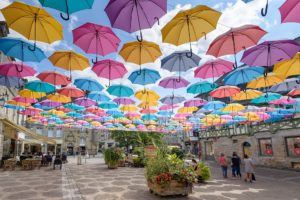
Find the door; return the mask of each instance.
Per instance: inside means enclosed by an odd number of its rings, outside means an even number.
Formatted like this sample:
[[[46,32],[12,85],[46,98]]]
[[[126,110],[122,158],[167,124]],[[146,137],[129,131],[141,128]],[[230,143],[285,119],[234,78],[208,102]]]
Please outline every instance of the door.
[[[250,158],[252,155],[252,151],[251,144],[248,142],[244,142],[243,145],[243,152],[244,156],[245,154],[249,156]]]
[[[208,142],[204,142],[205,148],[205,159],[208,160],[214,160],[214,155],[213,142],[211,141],[206,141]]]

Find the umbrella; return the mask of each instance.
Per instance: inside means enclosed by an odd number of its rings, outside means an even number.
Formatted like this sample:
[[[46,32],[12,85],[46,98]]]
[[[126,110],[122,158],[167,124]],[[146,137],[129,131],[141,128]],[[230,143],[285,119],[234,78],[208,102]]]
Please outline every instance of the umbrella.
[[[128,112],[130,113],[127,113],[124,115],[130,118],[140,118],[140,114],[138,113],[134,113]]]
[[[159,82],[159,86],[160,86],[164,88],[173,88],[173,90],[176,89],[182,88],[188,86],[190,82],[182,78],[174,77],[176,76],[170,76],[172,77],[167,77],[163,79]]]
[[[46,111],[49,110],[50,110],[55,106],[51,107],[46,106],[39,104],[41,103],[37,103],[32,106],[35,108],[41,109]]]
[[[35,51],[36,49],[36,41],[39,41],[48,43],[52,43],[59,40],[63,40],[63,28],[61,24],[50,15],[43,9],[29,5],[19,2],[14,2],[1,10],[2,13],[8,26],[25,37],[30,40],[34,40],[34,48],[29,47],[30,50]]]
[[[154,101],[155,102],[142,102],[137,106],[144,109],[150,109],[151,107],[158,106],[159,103]]]
[[[187,101],[184,103],[185,108],[186,107],[197,107],[205,105],[208,101],[201,99],[191,99]]]
[[[247,83],[264,74],[265,70],[263,67],[253,67],[243,66],[235,69],[231,72],[226,75],[224,79],[224,84],[229,85],[233,85],[237,86],[238,85]]]
[[[247,90],[241,91],[233,96],[232,97],[233,100],[237,101],[248,100],[256,98],[262,95],[262,92],[256,90],[248,89]]]
[[[268,102],[269,104],[280,105],[292,105],[296,103],[297,101],[294,99],[290,97],[286,96],[283,96],[279,99]]]
[[[75,87],[67,86],[68,87],[64,87],[56,91],[60,94],[63,95],[64,95],[68,97],[77,98],[82,97],[86,94],[83,91]]]
[[[29,107],[27,108],[21,112],[21,114],[26,115],[36,115],[42,112],[43,110],[37,108]]]
[[[66,115],[70,117],[79,118],[83,117],[83,114],[75,112],[68,112]]]
[[[296,96],[300,95],[300,88],[296,88],[292,90],[287,94],[290,96]]]
[[[71,98],[67,96],[60,94],[51,94],[47,96],[47,99],[51,100],[55,102],[63,103],[67,103],[71,102]]]
[[[31,105],[31,103],[19,102],[18,102],[14,100],[10,100],[6,102],[8,103],[6,104],[11,104],[17,106],[26,107]]]
[[[41,81],[49,83],[55,85],[67,85],[71,82],[68,79],[68,77],[62,74],[55,71],[45,71],[43,72],[42,72],[38,75],[37,76]]]
[[[95,101],[91,99],[89,99],[85,97],[80,97],[82,98],[79,98],[75,100],[74,99],[74,103],[80,106],[82,106],[87,107],[96,105],[96,101]]]
[[[251,100],[251,103],[259,104],[263,103],[267,103],[275,100],[280,99],[281,95],[276,93],[265,93],[263,94],[259,97],[255,98]]]
[[[300,75],[300,52],[299,52],[295,54],[295,55],[292,59],[277,63],[278,64],[275,64],[273,72],[282,76],[286,78],[287,77],[296,75]]]
[[[166,57],[161,60],[161,68],[164,69],[165,69],[171,72],[179,72],[179,78],[180,76],[180,72],[182,72],[187,71],[192,68],[197,67],[201,59],[200,57],[193,53],[192,52],[192,56],[188,57],[188,55],[187,57],[188,51],[177,51]]]
[[[47,57],[45,55],[44,53],[40,48],[36,47],[35,51],[32,51],[28,49],[32,49],[35,47],[33,45],[21,39],[19,39],[6,37],[4,38],[0,38],[0,51],[2,51],[5,55],[16,58],[22,61],[26,62],[40,62]]]
[[[88,93],[87,97],[98,102],[110,101],[110,99],[107,95],[100,91],[93,91],[89,93]]]
[[[180,44],[190,43],[190,54],[186,54],[190,57],[192,57],[192,42],[197,41],[202,37],[206,37],[208,33],[216,29],[217,23],[221,15],[221,13],[215,10],[203,5],[199,5],[191,9],[182,11],[177,14],[168,24],[163,27],[162,32],[163,42],[173,44],[177,46],[182,45]]]
[[[269,73],[269,74],[262,76],[258,77],[258,78],[253,80],[247,84],[247,88],[250,88],[255,89],[267,87],[275,85],[279,83],[283,82],[284,79],[276,74],[273,73]]]
[[[33,68],[29,66],[22,63],[12,62],[8,62],[10,63],[6,63],[0,64],[0,76],[6,76],[13,77],[22,78],[30,76],[34,76],[34,75],[36,72]]]
[[[185,101],[185,98],[181,96],[170,95],[168,96],[167,96],[161,99],[160,101],[164,104],[171,105],[171,106],[175,104],[181,103],[181,102]]]
[[[73,51],[57,51],[54,53],[48,58],[54,66],[56,66],[66,70],[69,70],[70,76],[69,80],[71,80],[71,71],[74,70],[81,70],[81,71],[85,69],[89,66],[89,62],[87,58],[82,55],[77,53]]]
[[[105,103],[101,103],[100,102],[99,107],[105,109],[109,109],[118,108],[118,105],[114,103],[110,102],[103,102]]]
[[[53,107],[57,107],[62,106],[62,103],[56,101],[48,100],[44,100],[40,102],[40,105],[53,108]]]
[[[285,3],[283,3],[279,9],[281,16],[281,22],[284,23],[293,22],[300,23],[300,19],[299,15],[300,9],[300,2],[296,0],[286,0]]]
[[[196,94],[201,94],[209,92],[215,89],[218,85],[214,83],[211,83],[207,81],[203,81],[190,85],[187,89],[187,93]]]
[[[84,110],[84,106],[80,106],[76,104],[72,103],[67,103],[69,104],[65,104],[64,107],[68,109],[79,111]]]
[[[233,69],[233,63],[225,60],[220,59],[216,59],[218,60],[215,60],[207,62],[198,68],[194,71],[194,77],[205,79],[210,78],[220,77],[229,72]]]
[[[231,97],[240,92],[240,88],[233,86],[220,86],[220,87],[216,89],[211,92],[210,91],[210,96],[217,98]]]
[[[4,107],[7,108],[17,110],[24,110],[25,108],[26,107],[20,106],[18,106],[10,104],[5,104]]]
[[[39,99],[47,95],[45,94],[47,93],[41,92],[36,92],[26,89],[24,89],[20,91],[19,90],[18,94],[23,97],[30,98],[37,98]]]
[[[137,84],[145,86],[146,85],[151,84],[155,84],[157,80],[159,80],[161,77],[158,71],[149,69],[144,69],[140,70],[137,70],[131,73],[129,77],[128,78],[133,84]]]
[[[119,53],[122,58],[127,62],[136,64],[140,66],[140,70],[142,64],[151,63],[155,62],[155,60],[159,58],[162,54],[158,45],[152,42],[145,41],[139,42],[141,41],[135,41],[133,42],[125,43]]]
[[[120,104],[124,105],[135,104],[135,101],[130,98],[116,98],[112,101],[114,102],[120,105]]]
[[[20,87],[24,85],[24,81],[21,78],[8,76],[0,75],[0,84],[1,86],[12,87]]]
[[[178,113],[193,113],[193,112],[198,110],[198,108],[196,107],[182,107],[178,109]]]
[[[231,103],[233,104],[228,104],[226,107],[222,108],[222,111],[225,112],[238,112],[246,109],[245,108],[243,105],[236,103]]]
[[[37,103],[37,100],[34,98],[19,97],[16,97],[12,99],[13,101],[25,103]]]
[[[120,110],[124,112],[134,112],[138,110],[138,108],[134,105],[125,105],[121,107],[120,106]]]
[[[289,78],[291,79],[287,79],[280,83],[275,85],[270,88],[270,91],[280,93],[284,92],[288,92],[296,88],[299,88],[300,86],[300,82],[299,78]]]
[[[99,91],[103,90],[103,86],[95,80],[89,79],[76,79],[74,83],[78,88],[83,90],[86,91],[90,92],[91,91]]]
[[[148,120],[146,121],[150,120],[154,120],[154,121],[158,119],[158,117],[156,115],[152,114],[147,114],[142,116],[142,120],[145,120],[143,121]]]
[[[129,87],[121,85],[113,85],[111,86],[107,89],[107,90],[109,94],[114,96],[121,97],[128,97],[134,94],[133,90]]]
[[[121,29],[127,32],[131,33],[140,30],[140,39],[138,36],[136,40],[142,41],[143,39],[141,30],[147,28],[151,28],[155,22],[167,12],[167,0],[145,0],[141,1],[133,0],[135,1],[129,0],[125,0],[121,1],[115,0],[110,0],[108,4],[105,9],[110,21],[112,27]]]
[[[208,102],[205,106],[204,104],[203,109],[210,110],[214,110],[223,109],[221,108],[225,107],[226,104],[224,102],[218,101],[212,101]]]
[[[242,62],[250,66],[272,66],[277,63],[283,61],[287,60],[292,59],[295,55],[300,49],[300,45],[296,42],[293,40],[278,40],[276,41],[266,41],[245,51],[241,60],[241,62]]]
[[[177,105],[172,105],[174,106],[170,105],[163,105],[158,109],[163,111],[167,110],[171,110],[178,107]]]
[[[160,97],[155,91],[146,89],[144,90],[140,90],[135,93],[135,97],[140,100],[146,102],[154,102],[159,100],[160,98]]]
[[[157,110],[151,109],[147,108],[149,109],[144,109],[140,111],[140,113],[145,114],[150,114],[151,113],[152,114],[157,113]]]
[[[235,67],[238,67],[237,63],[236,54],[244,49],[257,44],[260,39],[267,33],[258,26],[252,25],[246,25],[239,27],[235,28],[231,28],[230,30],[223,34],[218,37],[211,43],[207,52],[208,55],[212,55],[216,57],[220,57],[221,56],[234,54],[235,60]]]
[[[125,68],[124,64],[121,63],[116,61],[107,59],[108,60],[97,61],[99,62],[94,63],[92,69],[98,77],[100,77],[105,78],[109,80],[109,87],[110,85],[110,81],[116,79],[121,78],[127,73],[127,69]]]
[[[120,41],[120,40],[110,27],[103,26],[91,23],[87,23],[73,30],[73,43],[80,47],[82,49],[87,53],[91,53],[93,54],[105,56],[106,55],[117,51]],[[96,55],[96,59],[92,62],[95,63],[98,61],[98,57]]]
[[[87,9],[91,9],[93,5],[94,1],[95,0],[77,0],[76,2],[71,0],[39,0],[39,2],[43,5],[41,6],[52,8],[60,11],[64,13],[66,13],[67,16],[63,16],[63,15],[64,14],[60,13],[61,18],[64,20],[69,20],[70,18],[70,14],[77,12],[81,10]]]
[[[39,80],[35,80],[37,81],[32,81],[25,84],[25,88],[31,90],[35,92],[41,92],[50,93],[55,91],[56,89],[54,85],[44,82],[43,82]]]

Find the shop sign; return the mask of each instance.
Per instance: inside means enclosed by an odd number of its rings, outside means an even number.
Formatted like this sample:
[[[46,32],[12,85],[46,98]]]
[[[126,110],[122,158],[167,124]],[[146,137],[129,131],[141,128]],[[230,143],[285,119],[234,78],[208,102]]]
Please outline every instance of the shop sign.
[[[25,133],[21,132],[18,132],[17,139],[19,140],[22,139],[20,140],[25,140]]]

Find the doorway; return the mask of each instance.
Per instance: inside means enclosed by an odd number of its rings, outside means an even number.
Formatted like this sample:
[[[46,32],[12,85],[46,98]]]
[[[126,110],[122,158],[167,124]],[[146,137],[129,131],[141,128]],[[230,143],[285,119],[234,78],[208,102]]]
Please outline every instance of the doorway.
[[[250,158],[252,155],[252,151],[251,144],[248,142],[244,142],[242,145],[243,149],[243,153],[245,156],[245,154],[249,156]]]

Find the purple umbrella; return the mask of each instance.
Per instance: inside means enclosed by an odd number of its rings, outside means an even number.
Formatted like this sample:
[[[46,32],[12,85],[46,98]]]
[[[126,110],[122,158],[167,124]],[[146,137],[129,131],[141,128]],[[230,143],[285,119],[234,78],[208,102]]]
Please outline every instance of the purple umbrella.
[[[250,66],[272,66],[277,63],[286,60],[292,59],[296,53],[300,50],[300,45],[296,42],[292,40],[279,40],[275,41],[267,41],[260,44],[245,51],[241,60],[244,63]]]
[[[40,103],[42,106],[51,107],[58,107],[63,105],[61,103],[49,100],[43,100],[45,101],[41,101]]]
[[[130,98],[116,98],[112,101],[120,105],[122,104],[123,105],[135,104],[136,102]]]
[[[112,27],[121,29],[127,32],[131,33],[140,30],[140,38],[138,37],[136,38],[140,41],[143,41],[141,29],[151,28],[155,22],[167,12],[167,0],[121,0],[123,1],[117,0],[110,0],[108,4],[105,9],[111,23]]]
[[[189,100],[184,103],[184,107],[196,107],[205,105],[207,102],[206,100],[200,99],[192,99],[190,100]]]
[[[83,97],[84,98],[79,98],[75,100],[74,101],[75,104],[86,107],[92,106],[96,105],[96,101]]]
[[[170,96],[167,96],[161,99],[160,101],[164,104],[171,105],[172,107],[175,103],[176,104],[183,102],[185,99],[184,97],[172,95],[168,95]]]
[[[159,82],[159,86],[163,87],[164,88],[172,88],[173,90],[176,89],[186,87],[190,82],[182,78],[179,78],[175,76],[170,76],[172,77],[167,77],[162,80]]]

